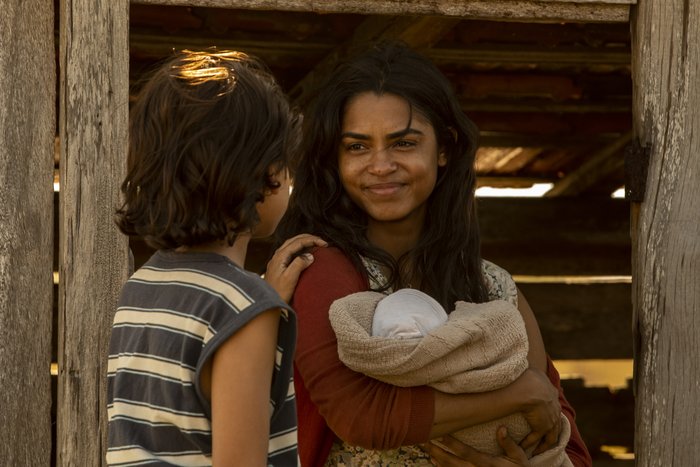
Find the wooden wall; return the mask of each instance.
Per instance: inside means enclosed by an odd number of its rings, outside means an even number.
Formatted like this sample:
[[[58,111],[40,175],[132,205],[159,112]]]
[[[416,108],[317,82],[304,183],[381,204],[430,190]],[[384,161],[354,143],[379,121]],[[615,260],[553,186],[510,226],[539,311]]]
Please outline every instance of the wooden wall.
[[[633,55],[635,130],[641,143],[650,147],[650,164],[644,201],[635,210],[635,241],[633,246],[634,304],[635,314],[633,324],[635,333],[637,410],[636,415],[636,450],[638,466],[676,466],[697,465],[700,455],[697,435],[700,430],[700,361],[697,357],[700,346],[700,183],[700,12],[700,0],[641,0],[633,18]]]
[[[57,464],[61,466],[100,466],[104,461],[106,426],[106,394],[107,346],[118,293],[127,276],[128,252],[126,239],[118,231],[113,221],[113,212],[119,201],[119,186],[125,174],[128,110],[128,0],[63,0],[60,13],[60,122],[61,160],[59,290]]]
[[[0,0],[0,115],[0,233],[0,440],[0,463],[9,466],[49,466],[51,451],[51,389],[50,385],[52,292],[53,220],[52,176],[55,132],[55,100],[54,19],[51,1],[33,0],[22,1]]]
[[[60,242],[58,422],[57,457],[58,465],[100,465],[103,461],[105,422],[104,378],[106,345],[115,299],[128,268],[126,240],[117,233],[110,216],[118,202],[118,183],[122,179],[128,102],[128,0],[64,0],[60,2],[60,121],[61,155],[60,240],[52,240],[53,207],[50,188],[55,130],[56,73],[53,42],[54,2],[46,0],[0,0],[0,168],[3,203],[0,209],[0,409],[0,459],[9,465],[50,465],[50,388],[49,381],[52,242]],[[635,101],[635,138],[652,148],[646,196],[633,215],[634,343],[637,360],[637,460],[640,465],[694,465],[700,454],[693,435],[698,431],[698,365],[693,357],[699,340],[700,261],[700,193],[696,182],[700,167],[699,113],[700,94],[700,0],[640,0],[633,10]],[[142,3],[377,13],[403,7],[413,14],[469,15],[535,21],[575,19],[581,21],[626,21],[631,1],[457,1],[409,2],[397,0],[382,2],[287,0],[199,0],[143,0]],[[604,248],[589,250],[598,263],[624,270],[617,245],[606,254]],[[551,251],[551,261],[559,259],[556,248],[542,245],[540,252]],[[537,286],[527,285],[526,293],[536,301]],[[624,345],[614,352],[627,353]]]

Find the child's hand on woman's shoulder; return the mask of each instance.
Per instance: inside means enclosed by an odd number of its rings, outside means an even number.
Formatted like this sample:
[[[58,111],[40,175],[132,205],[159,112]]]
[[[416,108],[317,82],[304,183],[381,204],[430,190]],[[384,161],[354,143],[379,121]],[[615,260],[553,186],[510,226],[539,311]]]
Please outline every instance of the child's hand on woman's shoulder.
[[[301,272],[313,263],[313,255],[307,251],[314,247],[323,247],[327,246],[327,242],[316,236],[308,234],[300,234],[287,240],[277,249],[268,263],[264,277],[267,282],[275,289],[283,300],[289,302],[292,296]]]

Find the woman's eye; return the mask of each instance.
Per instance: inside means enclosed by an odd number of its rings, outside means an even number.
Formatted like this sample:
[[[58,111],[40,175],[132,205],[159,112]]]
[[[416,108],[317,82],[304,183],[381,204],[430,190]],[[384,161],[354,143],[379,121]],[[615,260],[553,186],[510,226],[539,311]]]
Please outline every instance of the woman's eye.
[[[412,148],[413,147],[417,145],[414,141],[404,140],[399,140],[394,143],[395,148],[396,147],[402,149]]]
[[[349,151],[360,151],[364,149],[364,146],[360,143],[353,143],[346,145],[346,150]]]

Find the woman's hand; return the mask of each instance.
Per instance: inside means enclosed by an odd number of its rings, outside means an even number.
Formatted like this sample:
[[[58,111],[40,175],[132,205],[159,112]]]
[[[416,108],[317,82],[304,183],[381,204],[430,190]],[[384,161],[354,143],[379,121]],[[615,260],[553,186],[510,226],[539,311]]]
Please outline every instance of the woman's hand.
[[[442,445],[449,449],[452,453],[431,442],[423,447],[426,451],[439,466],[444,467],[529,467],[530,463],[524,450],[509,436],[505,427],[500,427],[497,432],[497,441],[506,454],[499,456],[490,455],[477,450],[459,441],[450,435],[438,440]]]
[[[530,399],[526,404],[522,412],[532,430],[520,443],[520,447],[526,450],[537,447],[532,454],[538,454],[556,445],[561,429],[561,409],[557,391],[543,372],[533,369],[527,369],[516,382],[522,386],[522,394],[527,394]]]
[[[327,246],[327,242],[318,237],[308,234],[301,234],[287,240],[277,249],[267,265],[264,278],[278,293],[285,302],[289,303],[293,294],[300,275],[302,271],[312,264],[314,258],[311,253],[303,251],[315,247],[323,247]]]

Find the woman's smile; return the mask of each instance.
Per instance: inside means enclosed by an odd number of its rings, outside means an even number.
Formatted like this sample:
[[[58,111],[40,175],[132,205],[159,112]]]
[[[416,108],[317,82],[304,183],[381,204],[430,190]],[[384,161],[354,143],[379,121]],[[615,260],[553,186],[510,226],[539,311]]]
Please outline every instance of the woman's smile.
[[[370,194],[379,197],[387,197],[392,196],[398,193],[406,184],[395,182],[389,182],[387,183],[379,183],[367,185],[364,190]]]

